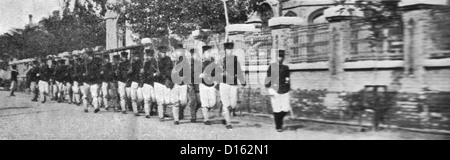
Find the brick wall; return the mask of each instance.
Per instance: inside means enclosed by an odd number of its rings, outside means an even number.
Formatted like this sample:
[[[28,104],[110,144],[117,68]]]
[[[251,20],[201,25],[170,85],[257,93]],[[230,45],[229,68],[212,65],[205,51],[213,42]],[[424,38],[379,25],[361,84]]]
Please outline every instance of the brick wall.
[[[337,46],[337,50],[332,50],[330,62],[304,63],[289,64],[292,70],[291,75],[292,84],[291,103],[295,116],[317,120],[327,120],[361,124],[370,124],[373,114],[370,109],[372,103],[370,97],[367,103],[362,103],[363,95],[362,91],[366,85],[384,85],[388,87],[387,96],[382,98],[384,103],[382,106],[388,108],[386,111],[384,125],[418,129],[450,131],[450,64],[443,64],[450,61],[430,61],[429,56],[429,50],[436,50],[433,39],[431,30],[433,26],[430,15],[431,10],[414,10],[404,13],[403,19],[405,23],[405,27],[403,60],[385,60],[347,61],[343,60],[349,56],[350,51],[348,23],[344,22],[330,24],[330,29],[336,29],[339,33],[339,43],[330,43]],[[246,110],[255,113],[271,114],[270,97],[266,96],[267,92],[261,82],[252,85],[241,91],[239,96],[243,106],[247,106]],[[290,29],[283,28],[272,31],[272,35],[278,35],[288,40],[274,40],[274,44],[287,49],[287,54],[293,54],[289,47],[293,45]],[[265,75],[264,71],[257,76],[253,72],[250,81],[255,81],[256,77],[263,81]],[[289,55],[286,61],[290,62]],[[409,23],[412,19],[415,23]]]

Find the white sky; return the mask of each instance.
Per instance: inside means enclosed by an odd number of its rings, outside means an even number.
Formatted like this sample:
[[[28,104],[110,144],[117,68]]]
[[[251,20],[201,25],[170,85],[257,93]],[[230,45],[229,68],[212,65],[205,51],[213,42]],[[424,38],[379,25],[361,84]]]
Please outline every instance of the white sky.
[[[61,10],[60,4],[62,4],[63,0],[0,0],[0,34],[7,32],[13,28],[23,28],[28,22],[28,15],[33,14],[34,23],[36,23],[42,19],[42,18],[47,16],[51,14],[55,10]],[[447,3],[447,0],[402,0],[401,5],[409,5],[415,3],[443,4]]]
[[[62,3],[63,0],[0,0],[0,34],[6,33],[13,28],[23,28],[29,22],[28,15],[33,13],[33,20],[35,24],[43,18],[51,14],[55,10],[62,10],[58,3]]]

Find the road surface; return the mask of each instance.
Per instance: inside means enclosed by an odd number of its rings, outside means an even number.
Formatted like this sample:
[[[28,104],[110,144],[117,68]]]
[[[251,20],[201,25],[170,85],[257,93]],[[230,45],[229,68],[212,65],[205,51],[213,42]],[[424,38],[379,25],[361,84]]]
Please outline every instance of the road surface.
[[[8,92],[0,91],[0,140],[377,140],[381,139],[386,140],[409,139],[439,139],[442,137],[412,136],[405,136],[405,134],[394,132],[366,133],[341,131],[332,129],[300,129],[288,131],[281,133],[276,132],[274,128],[274,124],[269,120],[262,121],[244,117],[240,117],[233,120],[234,130],[227,130],[220,122],[220,117],[216,119],[215,123],[209,127],[202,124],[200,119],[198,123],[192,124],[189,120],[181,121],[182,125],[174,126],[173,121],[169,121],[162,123],[155,117],[146,120],[143,116],[137,118],[131,114],[124,115],[119,113],[107,112],[103,110],[97,114],[83,112],[83,107],[79,106],[64,104],[59,104],[55,102],[48,102],[44,104],[30,101],[30,94],[18,93],[16,97],[8,97]],[[187,109],[185,112],[190,113]]]

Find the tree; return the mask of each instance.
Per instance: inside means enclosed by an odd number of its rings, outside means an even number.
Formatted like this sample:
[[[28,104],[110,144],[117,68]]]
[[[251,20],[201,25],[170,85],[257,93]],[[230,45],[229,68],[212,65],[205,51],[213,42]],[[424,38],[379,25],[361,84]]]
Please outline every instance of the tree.
[[[2,42],[1,51],[3,60],[7,60],[13,57],[20,59],[29,58],[40,55],[47,55],[51,47],[52,42],[55,42],[54,36],[50,34],[36,26],[28,26],[24,29],[12,29],[10,32],[0,36]]]
[[[168,1],[156,0],[131,0],[131,3],[126,3],[119,7],[117,7],[122,14],[124,18],[129,24],[133,32],[137,33],[143,37],[149,37],[156,38],[166,36],[170,34],[176,34],[184,37],[190,34],[191,31],[198,29],[210,29],[214,32],[223,32],[226,25],[223,3],[221,0],[172,0]],[[231,1],[227,3],[229,13],[230,23],[244,23],[247,19],[247,15],[256,9],[257,3],[264,1],[262,0],[240,0],[236,1]]]
[[[0,36],[0,58],[7,60],[12,58],[12,57],[20,59],[58,54],[67,51],[80,50],[84,48],[93,48],[97,46],[105,46],[106,42],[106,28],[105,23],[101,15],[103,11],[103,7],[107,0],[88,0],[81,2],[80,0],[65,0],[65,6],[62,17],[53,15],[40,20],[39,25],[29,25],[22,29],[20,28],[11,30],[10,32]],[[72,12],[69,7],[72,1],[75,1]]]
[[[368,38],[371,42],[372,50],[382,45],[382,42],[391,36],[403,36],[403,31],[398,29],[402,27],[403,23],[402,18],[398,4],[401,0],[360,0],[362,1],[357,1],[356,6],[361,9],[364,13],[365,18],[362,20],[370,26],[369,30],[373,33]],[[390,33],[386,36],[385,32],[386,29],[388,29]]]
[[[45,29],[54,35],[59,40],[54,44],[59,47],[57,49],[57,53],[68,51],[79,50],[85,48],[92,48],[98,46],[104,46],[106,43],[106,30],[105,23],[101,15],[97,13],[98,9],[90,1],[86,1],[82,4],[79,0],[75,0],[75,3],[73,11],[69,11],[70,0],[66,0],[66,6],[63,12],[62,17],[55,17],[51,16],[47,18],[45,18],[40,22]]]

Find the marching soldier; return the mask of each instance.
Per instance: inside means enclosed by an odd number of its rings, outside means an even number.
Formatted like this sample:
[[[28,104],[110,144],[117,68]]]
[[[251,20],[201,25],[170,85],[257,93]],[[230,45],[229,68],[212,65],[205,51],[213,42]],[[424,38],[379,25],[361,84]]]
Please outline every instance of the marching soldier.
[[[140,60],[139,53],[140,52],[134,52],[136,55],[133,56],[131,67],[129,69],[127,73],[129,75],[127,75],[129,83],[131,83],[129,91],[127,91],[127,95],[129,95],[132,103],[132,109],[134,113],[135,116],[139,116],[138,97],[138,91],[140,79],[139,74],[141,70],[142,66],[141,67],[142,64]]]
[[[215,87],[216,83],[214,79],[215,75],[215,61],[212,56],[208,50],[212,49],[212,47],[208,46],[204,46],[203,49],[204,54],[203,58],[202,67],[202,74],[200,74],[200,78],[202,78],[202,82],[200,85],[200,98],[202,107],[202,111],[204,119],[204,124],[207,125],[211,125],[211,123],[209,120],[209,110],[216,105],[216,92]]]
[[[68,96],[68,103],[71,104],[73,103],[73,92],[72,88],[73,82],[71,73],[72,73],[74,67],[74,63],[75,63],[73,59],[69,59],[69,62],[65,69],[65,91],[64,95],[67,96]]]
[[[56,101],[57,99],[57,95],[58,91],[57,87],[57,83],[55,79],[56,77],[56,69],[58,65],[59,64],[55,61],[57,60],[52,59],[51,61],[50,72],[50,93],[52,98],[51,99],[51,100]]]
[[[184,72],[183,67],[188,66],[190,65],[186,56],[182,45],[179,45],[177,50],[175,52],[175,58],[179,59],[176,62],[176,66],[173,70],[172,75],[172,81],[176,81],[173,78],[177,77],[181,78],[181,83],[175,83],[173,88],[171,91],[171,97],[172,111],[174,119],[174,124],[176,125],[180,125],[179,121],[184,118],[184,114],[183,109],[187,106],[188,100],[187,96],[188,88],[187,84],[186,79],[190,79],[190,75],[186,75],[182,72]],[[189,70],[186,71],[188,74],[191,70],[187,67],[185,67]]]
[[[110,57],[107,53],[103,58],[103,61],[100,74],[101,82],[102,80],[101,88],[102,102],[106,110],[109,110],[110,106],[109,102],[111,95],[109,90],[111,86],[111,85],[109,84],[113,82],[113,78],[111,70],[112,70],[112,63],[109,62]]]
[[[157,73],[157,61],[154,55],[155,54],[153,49],[147,49],[144,51],[146,55],[145,58],[145,62],[141,71],[141,86],[142,96],[144,103],[144,107],[146,118],[149,119],[150,117],[152,102],[156,100],[154,87],[155,77]]]
[[[80,87],[83,83],[82,78],[83,80],[83,76],[85,69],[81,59],[78,57],[75,58],[75,63],[72,72],[72,77],[73,83],[72,90],[74,99],[74,103],[79,106],[82,102],[81,99],[81,95],[82,91],[81,91]]]
[[[38,90],[39,76],[38,78],[39,70],[38,61],[34,60],[32,63],[32,68],[28,71],[26,76],[28,80],[30,85],[30,89],[32,96],[33,97],[32,102],[37,102],[38,94]]]
[[[100,84],[100,76],[101,58],[95,57],[90,57],[89,55],[89,62],[88,60],[87,70],[84,75],[85,75],[84,88],[83,98],[85,102],[85,113],[88,113],[89,105],[90,105],[88,99],[90,97],[92,101],[91,105],[92,104],[94,108],[94,113],[98,113],[100,110],[99,100]]]
[[[223,70],[223,83],[220,84],[220,95],[223,106],[222,111],[223,111],[223,115],[225,119],[224,123],[225,123],[227,129],[232,129],[231,123],[230,110],[234,110],[237,106],[238,80],[241,84],[245,86],[245,78],[243,73],[241,69],[241,66],[237,58],[233,53],[234,45],[233,43],[224,43],[226,57],[224,59],[222,64]]]
[[[101,73],[102,58],[96,56],[94,57],[93,57],[88,66],[88,82],[90,85],[90,91],[92,100],[92,104],[94,108],[94,113],[98,113],[100,110],[100,99],[101,82],[102,84],[101,78],[100,71]]]
[[[39,80],[39,85],[38,83],[39,88],[40,96],[42,99],[42,103],[45,103],[46,101],[46,95],[49,94],[49,83],[51,72],[51,71],[48,65],[47,66],[47,61],[44,59],[42,59],[40,64],[38,76]]]
[[[126,92],[126,80],[129,64],[130,63],[127,57],[128,57],[128,53],[126,52],[122,52],[121,55],[122,58],[120,62],[119,63],[117,79],[118,81],[118,91],[120,98],[120,103],[121,109],[123,114],[127,114],[126,101],[127,97]]]
[[[112,66],[110,74],[111,74],[110,91],[110,97],[115,106],[115,110],[116,112],[121,111],[119,94],[118,89],[118,76],[120,75],[119,72],[119,65],[121,60],[120,55],[114,55],[113,57],[114,61],[112,62]]]
[[[89,66],[91,61],[92,61],[92,57],[91,57],[88,55],[87,55],[84,60],[83,67],[84,68],[82,76],[82,82],[83,84],[81,89],[83,102],[85,106],[84,112],[87,113],[90,111],[88,109],[90,104],[89,102],[89,98],[91,95],[90,91],[91,91],[90,87],[91,87],[89,82],[91,81],[90,77],[90,72],[88,66]]]
[[[65,89],[64,87],[65,83],[68,79],[68,75],[67,68],[65,65],[66,60],[62,59],[61,59],[59,60],[58,61],[59,64],[58,64],[55,70],[55,77],[54,77],[56,81],[57,89],[57,101],[58,103],[62,103],[64,99],[64,93]]]
[[[171,58],[168,56],[166,54],[167,47],[162,46],[158,48],[159,52],[160,52],[159,57],[157,68],[158,70],[156,74],[156,79],[154,88],[156,93],[156,97],[158,105],[158,115],[160,119],[160,122],[164,122],[165,114],[165,110],[168,103],[169,105],[170,97],[170,92],[169,88],[172,88],[173,84],[171,81],[171,73],[173,68],[173,64]]]
[[[190,107],[191,111],[191,122],[195,124],[197,117],[197,110],[201,108],[200,93],[199,85],[201,82],[200,74],[202,73],[202,62],[199,56],[195,53],[195,49],[191,49],[190,51],[190,55],[187,62],[189,62],[189,63],[191,74],[188,78],[191,78],[188,87],[188,106]]]

